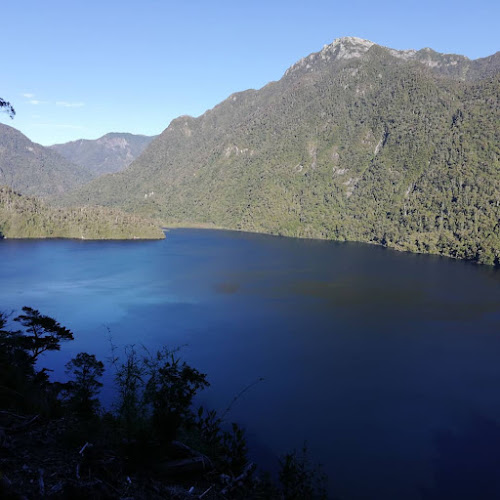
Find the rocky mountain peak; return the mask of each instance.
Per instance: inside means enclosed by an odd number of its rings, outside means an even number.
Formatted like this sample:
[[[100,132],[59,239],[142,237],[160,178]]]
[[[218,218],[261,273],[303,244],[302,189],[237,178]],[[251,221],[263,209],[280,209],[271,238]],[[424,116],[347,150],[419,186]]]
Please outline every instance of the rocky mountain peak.
[[[348,36],[345,37],[337,38],[330,44],[324,46],[320,54],[335,54],[338,59],[349,59],[362,56],[367,51],[375,44],[368,40],[356,37]]]
[[[331,44],[324,45],[321,51],[309,55],[301,59],[286,71],[284,75],[311,73],[319,70],[323,66],[331,62],[341,62],[353,59],[361,59],[376,44],[372,41],[352,36],[345,36],[334,40]],[[468,72],[470,60],[466,57],[461,55],[440,53],[428,48],[417,50],[413,49],[399,50],[388,47],[379,46],[393,57],[407,61],[414,60],[440,73],[460,79],[469,78]],[[492,65],[496,68],[498,66],[493,61]]]
[[[317,62],[335,60],[344,60],[358,58],[364,55],[375,43],[365,39],[351,36],[346,36],[334,40],[331,44],[325,45],[320,52],[313,53],[308,56],[301,59],[287,70],[285,76],[300,69],[314,71],[314,64]]]

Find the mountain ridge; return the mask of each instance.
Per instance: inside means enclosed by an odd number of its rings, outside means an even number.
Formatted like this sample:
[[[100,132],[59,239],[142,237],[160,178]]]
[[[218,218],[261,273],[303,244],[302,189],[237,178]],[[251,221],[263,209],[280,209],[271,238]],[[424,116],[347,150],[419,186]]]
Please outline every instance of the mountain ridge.
[[[111,132],[95,140],[81,139],[60,144],[55,144],[48,147],[57,152],[71,162],[86,168],[91,171],[94,176],[117,172],[127,167],[134,159],[138,157],[147,146],[156,136],[149,136],[138,134],[134,134],[123,132]]]
[[[499,53],[475,61],[459,55],[443,55],[429,49],[417,51],[396,51],[361,39],[344,37],[290,66],[281,79],[258,89],[235,93],[199,117],[182,116],[175,119],[124,172],[104,176],[68,196],[66,201],[117,206],[131,211],[160,218],[166,223],[212,224],[221,227],[296,236],[373,242],[405,250],[435,253],[489,263],[500,261],[499,204],[500,194]]]
[[[92,175],[86,168],[73,164],[54,151],[32,141],[18,130],[8,125],[0,123],[0,184],[5,184],[22,194],[46,197],[62,193],[81,185],[91,180]]]
[[[319,59],[329,61],[333,58],[342,59],[349,59],[362,57],[374,46],[387,51],[393,56],[407,61],[414,60],[433,68],[453,67],[466,68],[462,75],[458,70],[454,76],[461,78],[477,78],[479,73],[480,77],[485,77],[484,63],[488,64],[492,58],[496,59],[494,72],[498,70],[500,52],[482,58],[470,59],[465,55],[438,52],[429,47],[418,49],[395,49],[377,44],[369,40],[351,36],[336,38],[331,44],[325,44],[320,51],[312,53],[293,64],[286,70],[283,76],[289,75],[298,69],[303,68],[314,70],[310,63]]]

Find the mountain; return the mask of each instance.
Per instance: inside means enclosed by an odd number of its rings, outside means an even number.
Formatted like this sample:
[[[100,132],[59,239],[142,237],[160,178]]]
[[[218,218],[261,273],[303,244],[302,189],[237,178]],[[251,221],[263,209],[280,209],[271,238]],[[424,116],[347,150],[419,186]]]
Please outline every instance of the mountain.
[[[6,186],[0,186],[0,238],[68,238],[91,239],[159,239],[165,238],[163,232],[157,224],[134,215],[124,213],[120,211],[101,207],[61,208],[51,208],[40,199],[22,196]]]
[[[460,55],[438,53],[430,49],[399,51],[353,37],[344,37],[295,63],[281,79],[260,89],[236,93],[198,118],[182,116],[172,121],[168,128],[123,172],[102,177],[69,195],[65,201],[123,207],[130,211],[160,217],[165,223],[200,224],[291,236],[372,242],[410,251],[435,253],[492,264],[500,262],[500,53],[474,61]]]
[[[7,185],[19,193],[46,197],[51,195],[60,194],[83,184],[91,180],[92,175],[86,168],[74,165],[54,151],[33,142],[16,129],[0,123],[0,184]]]
[[[135,135],[127,133],[109,133],[96,140],[79,140],[61,144],[57,144],[49,147],[71,162],[84,167],[91,171],[94,176],[98,176],[107,173],[113,173],[124,169],[135,159],[142,153],[145,148],[155,137],[140,135]]]

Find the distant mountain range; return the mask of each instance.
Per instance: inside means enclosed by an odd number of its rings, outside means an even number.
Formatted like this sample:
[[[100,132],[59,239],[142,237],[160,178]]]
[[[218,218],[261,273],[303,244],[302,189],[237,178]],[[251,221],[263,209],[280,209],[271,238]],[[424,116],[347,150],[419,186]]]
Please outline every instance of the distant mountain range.
[[[34,143],[19,131],[8,125],[0,124],[0,185],[7,185],[20,194],[44,197],[56,196],[76,188],[103,174],[117,172],[127,167],[155,137],[122,133],[110,133],[96,140],[80,140],[48,147]]]
[[[168,223],[209,225],[292,236],[365,241],[411,251],[436,253],[493,264],[500,262],[500,53],[475,61],[459,55],[441,54],[429,49],[399,51],[353,37],[344,37],[295,63],[280,80],[260,89],[236,93],[200,117],[179,116],[125,171],[96,179],[65,198],[65,203],[95,204],[120,207],[133,212],[152,215]]]
[[[87,168],[73,164],[53,150],[32,142],[20,132],[14,128],[0,123],[0,185],[7,185],[21,194],[45,197],[63,193],[92,180],[93,176]]]
[[[155,137],[125,133],[109,133],[96,140],[86,140],[82,139],[62,144],[57,144],[49,147],[72,163],[86,168],[96,177],[104,174],[117,172],[125,168],[142,153],[145,148]]]
[[[96,141],[78,141],[61,148],[64,152],[71,151],[71,145],[78,143],[82,144],[73,155],[75,162],[70,161],[56,151],[57,147],[48,148],[32,142],[19,131],[9,126],[0,124],[0,238],[44,238],[51,237],[97,239],[132,239],[136,238],[159,239],[165,237],[159,224],[119,210],[100,207],[53,208],[39,198],[50,198],[76,188],[96,177],[101,172],[114,171],[125,167],[127,162],[137,155],[152,138],[127,134],[109,134]],[[84,151],[89,152],[88,158],[94,158],[95,163],[89,162],[89,167],[85,165]]]

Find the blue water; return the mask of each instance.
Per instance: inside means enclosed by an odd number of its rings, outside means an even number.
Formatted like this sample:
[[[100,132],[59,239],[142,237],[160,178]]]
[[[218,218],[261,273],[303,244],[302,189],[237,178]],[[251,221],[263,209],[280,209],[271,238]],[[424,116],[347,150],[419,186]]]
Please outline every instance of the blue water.
[[[307,442],[310,456],[328,473],[330,493],[345,499],[500,498],[500,313],[500,271],[435,256],[411,255],[362,244],[299,240],[224,231],[171,230],[164,241],[138,242],[40,241],[0,241],[0,309],[6,311],[28,305],[54,317],[75,332],[76,341],[64,344],[61,351],[45,358],[46,363],[56,367],[53,377],[64,378],[64,363],[81,350],[95,353],[103,361],[110,356],[109,334],[117,345],[133,344],[153,349],[162,345],[183,346],[181,356],[207,375],[212,385],[198,401],[222,411],[241,390],[261,377],[265,379],[240,396],[227,417],[244,425],[252,446],[252,456],[271,469],[276,463],[276,457]],[[108,369],[103,398],[109,405],[112,401],[112,372]]]

